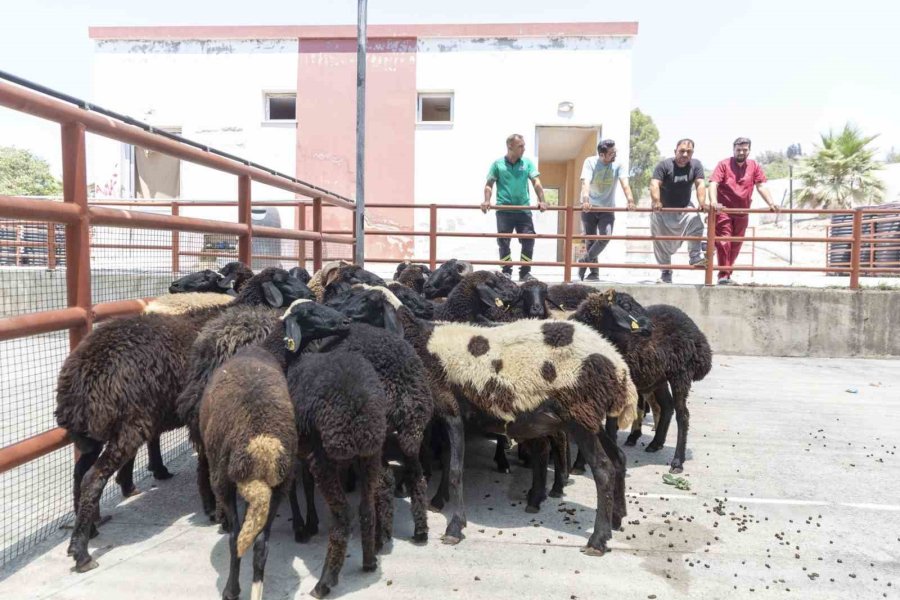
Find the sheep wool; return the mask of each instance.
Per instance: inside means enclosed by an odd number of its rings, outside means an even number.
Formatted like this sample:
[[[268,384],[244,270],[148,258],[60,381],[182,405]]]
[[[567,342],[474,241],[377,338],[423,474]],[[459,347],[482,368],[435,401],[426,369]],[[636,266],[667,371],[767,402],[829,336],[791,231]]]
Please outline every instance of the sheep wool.
[[[188,292],[190,293],[170,294],[162,295],[149,302],[144,309],[143,313],[153,313],[175,315],[183,314],[192,310],[229,304],[234,298],[225,294],[209,292]]]
[[[629,428],[636,415],[637,394],[631,382],[628,367],[612,345],[587,326],[578,323],[549,321],[521,321],[498,328],[475,328],[469,325],[449,323],[436,328],[428,341],[427,350],[438,357],[447,375],[447,382],[478,391],[491,402],[483,409],[506,422],[514,421],[517,414],[532,411],[542,404],[551,392],[580,388],[584,380],[585,360],[592,356],[612,363],[618,384],[626,391],[625,397],[616,398],[607,414],[619,417],[620,427]],[[585,422],[586,426],[597,428],[597,424]]]

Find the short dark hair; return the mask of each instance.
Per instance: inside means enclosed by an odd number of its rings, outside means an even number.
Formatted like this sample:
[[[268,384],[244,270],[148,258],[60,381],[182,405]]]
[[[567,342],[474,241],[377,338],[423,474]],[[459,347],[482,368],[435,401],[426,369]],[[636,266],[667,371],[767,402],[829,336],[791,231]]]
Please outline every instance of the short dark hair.
[[[604,139],[599,142],[597,148],[598,153],[603,154],[607,153],[611,149],[615,147],[615,141],[611,139]]]
[[[517,140],[523,140],[524,142],[524,137],[520,134],[519,134],[513,133],[515,134],[511,134],[506,140],[506,144],[508,148],[510,146]]]
[[[676,149],[681,145],[684,143],[689,143],[692,148],[696,146],[693,140],[689,138],[684,138],[677,141],[676,145]]]
[[[735,146],[742,145],[747,144],[745,145],[751,146],[751,142],[750,138],[744,137],[739,137],[735,139],[733,143],[733,147]]]

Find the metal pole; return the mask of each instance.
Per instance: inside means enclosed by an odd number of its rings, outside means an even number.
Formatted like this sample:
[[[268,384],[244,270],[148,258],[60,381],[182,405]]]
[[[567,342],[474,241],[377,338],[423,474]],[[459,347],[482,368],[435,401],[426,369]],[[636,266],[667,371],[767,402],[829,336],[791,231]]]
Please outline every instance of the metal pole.
[[[365,92],[366,70],[366,44],[367,0],[358,0],[357,55],[357,134],[355,227],[356,242],[354,256],[354,264],[363,265],[365,254],[364,241],[365,232],[364,227],[365,203],[364,199],[365,135]]]
[[[789,265],[793,264],[793,207],[793,165],[789,164],[789,205],[790,209],[789,220],[789,236],[791,240],[789,243]]]

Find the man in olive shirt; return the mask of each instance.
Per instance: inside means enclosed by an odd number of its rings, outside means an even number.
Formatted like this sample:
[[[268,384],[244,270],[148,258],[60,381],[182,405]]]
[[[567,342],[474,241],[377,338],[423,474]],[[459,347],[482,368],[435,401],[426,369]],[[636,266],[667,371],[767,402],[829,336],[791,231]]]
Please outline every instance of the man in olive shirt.
[[[496,205],[501,206],[530,206],[530,198],[527,181],[531,181],[538,199],[538,208],[543,212],[546,208],[543,191],[539,178],[539,173],[532,161],[524,157],[525,144],[523,136],[514,133],[506,139],[507,151],[505,156],[495,161],[490,167],[484,189],[484,200],[481,206],[482,212],[486,213],[489,208],[494,184],[498,185]],[[496,210],[497,233],[535,234],[530,210]],[[521,247],[521,262],[529,262],[533,260],[534,239],[520,239]],[[511,261],[510,238],[498,238],[500,261]],[[532,279],[529,265],[521,265],[519,271],[519,281],[525,281]],[[512,273],[512,265],[503,265],[502,272],[509,278]]]

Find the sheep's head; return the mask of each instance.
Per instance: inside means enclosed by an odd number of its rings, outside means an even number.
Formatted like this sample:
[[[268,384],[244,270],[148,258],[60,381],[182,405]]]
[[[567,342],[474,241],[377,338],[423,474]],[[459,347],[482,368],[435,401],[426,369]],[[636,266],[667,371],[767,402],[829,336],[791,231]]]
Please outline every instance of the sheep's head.
[[[434,316],[434,305],[412,289],[399,283],[392,283],[388,287],[400,301],[405,306],[410,309],[417,318],[432,320]]]
[[[549,298],[548,286],[543,282],[536,280],[532,280],[523,283],[519,286],[521,291],[521,295],[519,304],[522,310],[523,316],[527,318],[545,319],[549,317],[548,304],[561,311],[562,309],[558,304]]]
[[[253,271],[249,267],[238,261],[233,261],[224,265],[219,271],[225,281],[233,280],[232,288],[238,293],[242,288],[254,275]]]
[[[174,294],[194,292],[230,293],[234,296],[233,283],[233,278],[227,280],[217,271],[207,269],[202,271],[197,272],[186,275],[175,280],[169,286],[169,293]]]
[[[653,327],[652,322],[643,307],[629,294],[610,289],[604,292],[591,294],[581,304],[576,312],[577,320],[587,323],[602,333],[615,335],[624,333],[643,336],[651,336]]]
[[[309,272],[303,267],[298,266],[290,269],[289,272],[290,275],[297,278],[305,284],[308,284],[311,278]]]
[[[284,341],[286,350],[296,353],[306,344],[313,340],[336,335],[346,335],[349,331],[351,320],[334,309],[307,299],[294,300],[282,316],[285,333]]]
[[[263,270],[256,277],[259,282],[265,302],[274,308],[289,307],[293,302],[301,299],[310,300],[315,298],[314,294],[304,283],[281,268],[271,267]]]
[[[465,275],[472,273],[472,267],[469,263],[452,259],[443,264],[432,273],[428,277],[423,286],[423,290],[426,298],[431,299],[442,297],[446,297]]]
[[[397,297],[387,288],[378,286],[374,287],[362,284],[353,287],[350,293],[339,298],[333,306],[342,313],[354,321],[366,323],[392,331],[402,336],[404,332],[396,313],[403,305]]]
[[[520,303],[522,292],[518,286],[498,272],[478,271],[464,277],[464,283],[453,292],[453,294],[467,294],[470,286],[475,290],[479,303],[475,313],[493,315],[493,320],[503,321],[510,320],[504,317],[511,307],[516,306]]]
[[[394,275],[394,280],[403,285],[414,290],[420,294],[424,293],[424,286],[427,279],[432,273],[428,266],[421,264],[415,264],[408,261],[404,261],[398,265]]]

